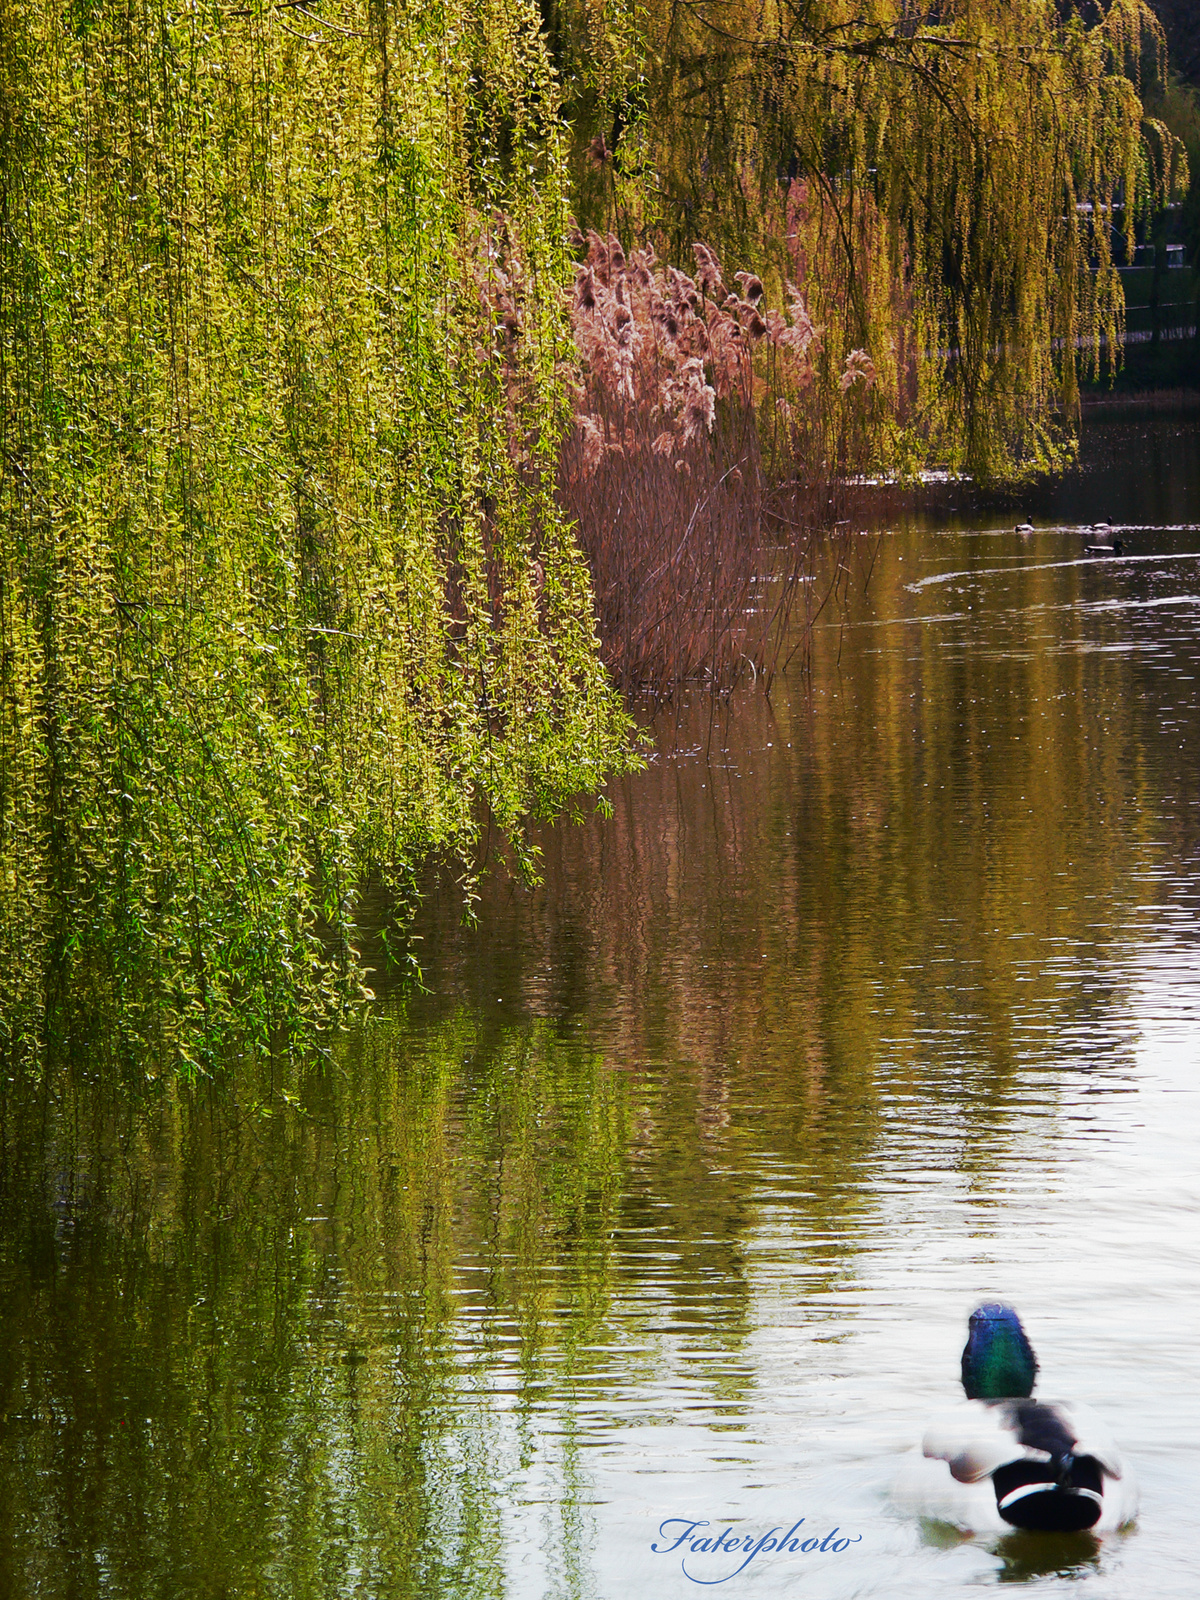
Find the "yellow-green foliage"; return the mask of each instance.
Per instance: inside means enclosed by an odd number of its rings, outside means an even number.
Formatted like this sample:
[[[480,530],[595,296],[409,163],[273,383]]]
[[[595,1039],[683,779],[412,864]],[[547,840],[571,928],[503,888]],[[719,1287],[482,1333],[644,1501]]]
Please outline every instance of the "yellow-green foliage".
[[[1112,260],[1112,231],[1132,231],[1134,207],[1161,201],[1186,178],[1175,142],[1158,126],[1144,125],[1135,78],[1143,47],[1161,48],[1162,30],[1142,0],[1113,0],[1082,15],[1057,0],[948,0],[933,7],[897,0],[668,0],[608,0],[597,11],[608,22],[585,28],[566,4],[559,32],[562,52],[593,53],[600,64],[582,78],[577,159],[584,221],[614,218],[628,237],[654,235],[680,261],[701,238],[732,262],[796,281],[824,335],[823,399],[832,416],[843,406],[851,446],[865,434],[883,467],[935,460],[993,478],[1055,465],[1070,451],[1079,365],[1095,369],[1121,327],[1124,296]],[[879,377],[867,403],[858,385],[844,403],[837,394],[844,358],[865,348]],[[601,129],[610,150],[588,149],[589,129]]]
[[[518,844],[524,820],[552,813],[626,760],[627,724],[599,668],[586,570],[551,496],[564,410],[564,185],[555,90],[530,5],[391,0],[165,7],[138,0],[0,0],[0,630],[0,950],[8,1041],[115,999],[130,1044],[159,1043],[160,1061],[204,1063],[233,1029],[261,1045],[298,1014],[319,1022],[357,982],[350,938],[356,889],[372,866],[404,876],[431,850],[469,859],[485,807]],[[519,338],[493,328],[498,282],[519,296]]]

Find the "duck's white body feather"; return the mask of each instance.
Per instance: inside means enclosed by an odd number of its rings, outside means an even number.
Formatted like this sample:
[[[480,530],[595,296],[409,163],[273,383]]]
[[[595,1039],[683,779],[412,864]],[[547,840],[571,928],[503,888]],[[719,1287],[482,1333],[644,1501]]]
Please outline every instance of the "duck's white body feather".
[[[1012,1531],[1000,1516],[991,1483],[987,1478],[970,1484],[958,1481],[951,1476],[945,1461],[930,1459],[914,1449],[900,1459],[891,1491],[893,1502],[908,1515],[948,1524],[966,1532],[978,1534],[997,1534]]]
[[[957,1406],[927,1430],[923,1443],[923,1455],[948,1462],[952,1476],[960,1482],[975,1483],[1003,1466],[1024,1459],[1042,1462],[1051,1460],[1048,1452],[1021,1444],[1012,1402],[973,1400]],[[1120,1480],[1124,1474],[1123,1459],[1109,1430],[1095,1412],[1085,1405],[1039,1401],[1058,1417],[1067,1433],[1075,1440],[1075,1455],[1095,1457],[1103,1469],[1106,1477]]]
[[[999,1514],[990,1475],[1001,1467],[1023,1460],[1048,1462],[1049,1453],[1022,1444],[1012,1401],[965,1401],[939,1419],[925,1433],[922,1458],[907,1457],[897,1478],[896,1494],[911,1512],[977,1532],[1012,1531]],[[1075,1456],[1092,1456],[1102,1468],[1103,1506],[1095,1532],[1113,1531],[1131,1521],[1137,1512],[1137,1488],[1132,1473],[1104,1422],[1087,1405],[1059,1402],[1039,1402],[1051,1408],[1075,1442]]]

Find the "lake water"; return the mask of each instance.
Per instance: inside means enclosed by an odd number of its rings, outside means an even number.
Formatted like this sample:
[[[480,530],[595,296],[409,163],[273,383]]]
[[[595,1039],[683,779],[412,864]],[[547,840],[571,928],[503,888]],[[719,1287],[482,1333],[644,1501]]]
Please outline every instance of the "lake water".
[[[544,888],[487,885],[476,931],[462,929],[452,887],[434,893],[419,928],[428,992],[404,1005],[386,994],[324,1071],[244,1072],[235,1087],[133,1106],[79,1071],[32,1096],[8,1089],[0,1132],[0,1592],[7,1596],[592,1597],[696,1595],[954,1596],[1003,1581],[1110,1600],[1195,1594],[1200,1421],[1194,1330],[1200,1320],[1200,432],[1193,419],[1094,424],[1082,472],[1005,510],[944,502],[854,550],[814,633],[811,667],[723,709],[697,704],[663,727],[657,759],[613,792],[614,816],[546,834]],[[1143,1509],[1132,1531],[1098,1539],[964,1538],[905,1513],[889,1486],[932,1413],[954,1402],[967,1312],[995,1296],[1020,1308],[1042,1363],[1040,1392],[1094,1404],[1138,1467]],[[688,1522],[759,1538],[799,1522],[825,1549],[733,1556],[663,1549]],[[1086,558],[1078,528],[1103,517],[1126,527],[1120,560]]]

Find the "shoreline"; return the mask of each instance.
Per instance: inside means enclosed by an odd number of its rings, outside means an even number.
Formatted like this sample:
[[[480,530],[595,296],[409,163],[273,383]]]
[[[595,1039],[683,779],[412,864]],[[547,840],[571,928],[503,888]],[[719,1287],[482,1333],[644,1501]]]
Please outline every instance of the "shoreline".
[[[1200,410],[1200,382],[1192,385],[1152,385],[1081,393],[1080,408],[1083,417],[1110,414],[1129,414],[1162,415]]]
[[[1200,406],[1200,355],[1195,334],[1189,330],[1188,337],[1173,337],[1168,333],[1157,346],[1146,340],[1128,340],[1124,343],[1120,368],[1107,382],[1093,382],[1080,385],[1080,410],[1083,415],[1108,412],[1156,414],[1193,410]]]

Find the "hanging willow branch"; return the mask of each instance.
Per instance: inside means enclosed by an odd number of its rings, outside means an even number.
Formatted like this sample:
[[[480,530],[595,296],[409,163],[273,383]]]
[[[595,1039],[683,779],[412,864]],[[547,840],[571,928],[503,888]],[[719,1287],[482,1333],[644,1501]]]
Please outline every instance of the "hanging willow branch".
[[[598,658],[586,568],[552,496],[559,441],[568,413],[564,165],[554,83],[531,6],[349,0],[302,38],[286,25],[313,10],[290,2],[232,12],[204,0],[168,11],[149,0],[5,0],[0,31],[0,713],[0,1047],[99,1031],[140,1070],[212,1066],[230,1045],[267,1050],[290,1026],[325,1022],[361,990],[353,913],[365,875],[379,869],[403,885],[431,851],[457,857],[470,880],[481,821],[496,818],[531,871],[523,830],[627,763],[627,724]],[[519,292],[522,339],[503,362],[486,282],[498,269],[491,214],[503,205],[513,253],[531,265]]]

